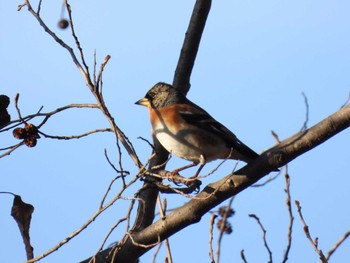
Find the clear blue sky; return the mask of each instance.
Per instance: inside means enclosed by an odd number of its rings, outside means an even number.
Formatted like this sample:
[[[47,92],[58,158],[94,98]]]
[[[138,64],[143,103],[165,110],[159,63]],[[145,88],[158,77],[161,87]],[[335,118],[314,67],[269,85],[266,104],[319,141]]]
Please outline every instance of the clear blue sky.
[[[259,153],[275,144],[270,132],[274,130],[283,139],[299,131],[305,119],[305,106],[302,91],[309,98],[309,127],[338,110],[348,97],[350,89],[350,2],[345,0],[325,1],[230,1],[226,0],[213,3],[191,79],[192,88],[188,96],[231,130],[244,142]],[[136,137],[140,136],[150,139],[150,126],[146,109],[133,104],[157,81],[171,82],[194,1],[158,1],[86,1],[72,4],[75,27],[91,69],[95,48],[99,64],[108,53],[112,58],[104,71],[104,92],[107,104],[117,123],[133,143],[143,162],[150,154],[150,148]],[[10,191],[22,196],[23,200],[35,206],[31,228],[31,239],[35,255],[43,253],[77,229],[95,212],[110,181],[115,175],[102,154],[105,147],[113,158],[117,154],[113,136],[109,134],[99,134],[78,140],[64,141],[40,139],[36,148],[22,147],[7,157],[1,159],[0,191]],[[19,104],[23,115],[33,114],[43,105],[46,112],[71,103],[94,103],[93,98],[67,52],[47,35],[25,8],[20,12],[16,12],[18,1],[1,1],[0,34],[1,79],[0,92],[12,98],[20,92]],[[289,166],[292,199],[300,201],[312,235],[319,238],[319,246],[325,253],[350,228],[349,193],[350,130],[346,130],[317,148],[293,161]],[[288,218],[285,202],[284,179],[282,175],[264,188],[250,188],[237,196],[233,204],[236,214],[231,221],[234,233],[224,237],[221,262],[240,262],[239,251],[244,249],[248,262],[267,262],[268,256],[263,244],[259,227],[247,214],[253,213],[259,216],[267,231],[267,237],[275,262],[280,262],[285,248]],[[120,201],[77,237],[41,262],[79,262],[94,253],[113,224],[126,213],[128,201]],[[208,262],[209,216],[204,216],[201,221],[170,238],[174,262]],[[108,127],[108,123],[100,113],[94,110],[71,110],[55,116],[42,128],[43,132],[54,135],[68,135],[79,134],[92,129]],[[23,262],[25,258],[24,247],[16,224],[10,216],[12,196],[0,195],[0,262]],[[290,262],[318,262],[318,257],[304,235],[301,223],[293,205],[295,220]],[[57,28],[61,12],[61,1],[43,1],[41,13],[44,20],[68,45],[74,43],[68,30],[64,31]],[[350,262],[348,240],[332,258],[331,262]],[[204,184],[217,180],[219,176],[227,174],[234,164],[231,160],[213,176],[202,180]],[[167,196],[169,208],[179,206],[188,200],[181,196]],[[17,143],[11,134],[0,134],[0,148]],[[124,166],[133,174],[137,171],[124,151],[123,156]],[[167,168],[175,168],[187,163],[174,157]],[[107,244],[119,239],[124,230],[124,226],[114,233]],[[142,258],[140,262],[151,262],[153,250]],[[125,196],[130,197],[143,183],[139,182]],[[12,102],[9,108],[12,118],[18,118]],[[164,262],[165,252],[162,248],[157,262]],[[111,197],[119,189],[115,185]],[[207,169],[214,167],[214,162]]]

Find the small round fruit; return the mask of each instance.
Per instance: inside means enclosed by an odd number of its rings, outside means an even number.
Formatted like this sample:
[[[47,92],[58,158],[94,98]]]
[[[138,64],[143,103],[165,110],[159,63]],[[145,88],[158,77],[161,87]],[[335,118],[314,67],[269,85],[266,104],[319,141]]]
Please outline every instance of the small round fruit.
[[[62,29],[66,29],[69,25],[69,23],[67,19],[61,19],[58,24],[58,27]]]
[[[13,130],[13,136],[18,139],[25,139],[27,137],[27,133],[25,129],[21,128],[17,128]]]

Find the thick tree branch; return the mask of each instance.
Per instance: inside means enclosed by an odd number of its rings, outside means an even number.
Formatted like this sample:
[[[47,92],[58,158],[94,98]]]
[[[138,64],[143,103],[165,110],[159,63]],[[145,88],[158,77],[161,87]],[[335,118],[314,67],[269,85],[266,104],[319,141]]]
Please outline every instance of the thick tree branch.
[[[195,4],[188,28],[181,51],[177,67],[175,73],[173,82],[173,86],[181,90],[186,95],[190,88],[190,78],[196,57],[198,51],[201,38],[211,6],[211,0],[197,0]]]
[[[187,92],[189,88],[189,79],[194,63],[195,58],[198,50],[201,37],[210,8],[211,4],[211,0],[197,0],[195,5],[183,45],[173,82],[175,87]],[[141,230],[150,225],[153,221],[157,195],[158,195],[158,189],[152,184],[146,183],[142,189],[141,189],[139,198],[141,201],[139,203],[137,216],[132,230],[136,232]],[[155,158],[151,160],[150,167],[154,167],[165,163],[168,157],[168,153],[161,145],[155,137],[153,138],[154,144],[154,148],[157,154]],[[150,180],[155,180],[154,178],[150,178]]]
[[[133,262],[139,257],[153,247],[147,246],[140,247],[134,244],[156,244],[159,240],[163,240],[169,237],[175,233],[192,224],[200,221],[201,217],[213,208],[230,197],[234,196],[253,184],[271,171],[288,163],[297,157],[319,145],[343,130],[350,126],[350,105],[341,109],[312,127],[304,131],[298,133],[285,140],[261,154],[259,158],[244,167],[233,174],[228,175],[216,182],[212,183],[207,186],[194,198],[181,207],[168,214],[165,219],[160,219],[143,230],[133,234],[133,242],[129,238],[116,254],[114,262]]]

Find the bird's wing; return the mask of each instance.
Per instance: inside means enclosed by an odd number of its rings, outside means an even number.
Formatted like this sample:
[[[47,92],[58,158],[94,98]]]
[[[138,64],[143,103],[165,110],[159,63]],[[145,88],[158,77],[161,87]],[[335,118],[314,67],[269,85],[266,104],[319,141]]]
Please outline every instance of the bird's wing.
[[[179,112],[180,116],[186,121],[191,124],[216,135],[221,137],[226,143],[228,147],[231,147],[238,152],[244,156],[252,160],[260,156],[256,152],[251,149],[238,139],[234,133],[233,133],[223,125],[217,121],[212,117],[203,109],[191,102],[190,106],[187,105],[181,108]]]
[[[232,144],[233,141],[237,140],[237,137],[229,130],[227,128],[217,121],[208,113],[197,105],[193,104],[194,105],[184,105],[180,108],[179,113],[182,118],[191,125],[196,126],[211,133],[215,134],[219,136],[225,140],[228,144]]]

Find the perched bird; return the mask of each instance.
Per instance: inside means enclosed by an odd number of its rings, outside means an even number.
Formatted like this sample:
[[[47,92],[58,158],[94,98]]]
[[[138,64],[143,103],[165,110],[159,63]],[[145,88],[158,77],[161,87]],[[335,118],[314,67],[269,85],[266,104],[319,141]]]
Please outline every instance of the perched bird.
[[[153,133],[165,149],[171,153],[179,157],[193,162],[193,164],[188,165],[179,169],[175,170],[177,172],[186,168],[194,166],[200,163],[201,165],[193,177],[197,177],[204,165],[208,162],[218,159],[234,159],[241,160],[247,163],[257,158],[259,155],[243,143],[228,129],[213,118],[207,112],[185,97],[179,90],[168,84],[159,82],[150,89],[144,97],[136,102],[136,104],[148,107]]]

